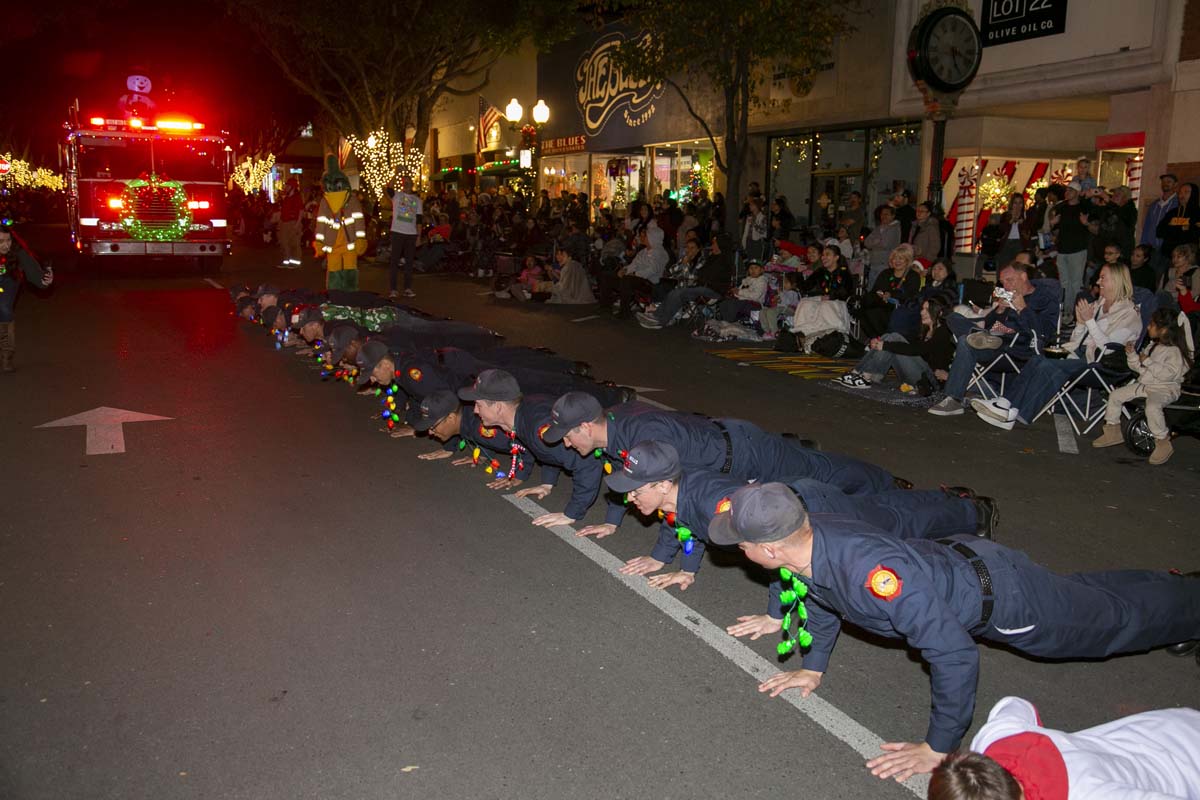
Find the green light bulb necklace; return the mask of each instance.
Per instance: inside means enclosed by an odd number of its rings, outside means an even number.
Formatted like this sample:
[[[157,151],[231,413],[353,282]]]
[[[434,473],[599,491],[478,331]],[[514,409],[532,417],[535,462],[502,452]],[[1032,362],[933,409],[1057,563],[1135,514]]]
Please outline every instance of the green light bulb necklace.
[[[781,624],[782,640],[777,646],[777,655],[784,656],[798,649],[806,649],[812,646],[813,636],[806,628],[808,616],[804,601],[808,593],[808,587],[786,567],[780,567],[780,579],[786,587],[780,596],[780,601],[785,611]],[[791,632],[793,617],[796,621],[797,629],[794,636]]]

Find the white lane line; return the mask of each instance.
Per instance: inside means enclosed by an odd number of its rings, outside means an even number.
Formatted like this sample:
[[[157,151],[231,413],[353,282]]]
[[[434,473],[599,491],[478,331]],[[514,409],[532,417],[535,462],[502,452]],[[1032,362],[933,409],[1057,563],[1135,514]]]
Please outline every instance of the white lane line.
[[[665,591],[651,588],[644,576],[624,576],[617,571],[624,563],[590,539],[578,536],[572,527],[563,525],[548,528],[558,537],[598,565],[613,577],[664,613],[759,682],[781,671],[778,667]],[[881,754],[883,739],[814,693],[804,700],[794,689],[774,699],[787,702],[865,758],[871,758]],[[510,494],[503,497],[530,517],[535,518],[549,512],[534,501]],[[915,776],[902,784],[920,798],[927,796],[928,776]]]
[[[482,292],[478,292],[477,291],[476,296],[481,296],[490,295],[494,294],[494,290],[489,290],[487,291]]]
[[[219,289],[224,289],[225,287],[221,284],[214,280],[210,278],[204,278],[203,280],[207,283],[214,288]]]
[[[639,392],[638,401],[667,411],[675,411],[675,408],[660,402],[644,397]]]
[[[574,323],[577,323],[599,318],[599,315],[591,315],[569,320]]]
[[[1053,418],[1055,425],[1057,434],[1058,446],[1060,453],[1078,455],[1079,451],[1073,428],[1068,417],[1063,414],[1054,414]]]

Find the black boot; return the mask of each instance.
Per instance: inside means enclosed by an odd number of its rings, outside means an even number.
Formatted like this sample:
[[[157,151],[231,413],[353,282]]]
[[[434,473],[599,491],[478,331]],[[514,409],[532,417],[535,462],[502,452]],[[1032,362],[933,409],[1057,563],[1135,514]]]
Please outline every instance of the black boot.
[[[894,477],[893,480],[896,488],[902,490],[912,490],[913,486],[912,482],[899,477]]]
[[[1197,659],[1200,660],[1200,641],[1192,640],[1171,645],[1165,648],[1166,653],[1176,657],[1181,657],[1189,655],[1196,651]]]
[[[977,496],[974,490],[968,487],[962,486],[950,486],[942,485],[941,488],[946,495],[952,498],[967,499],[974,500]]]
[[[994,536],[999,520],[998,506],[995,500],[989,497],[977,497],[972,500],[976,510],[977,518],[977,524],[976,535],[987,540],[994,540]]]

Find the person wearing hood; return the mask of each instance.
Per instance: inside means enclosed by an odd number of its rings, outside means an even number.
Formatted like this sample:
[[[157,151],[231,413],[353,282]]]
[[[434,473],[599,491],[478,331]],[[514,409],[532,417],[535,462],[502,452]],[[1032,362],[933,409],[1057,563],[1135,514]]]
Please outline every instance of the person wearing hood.
[[[620,304],[614,316],[627,318],[630,314],[630,307],[638,292],[650,294],[659,282],[669,261],[669,255],[663,246],[664,232],[656,225],[647,225],[640,235],[640,240],[643,246],[628,265],[613,273],[602,273],[599,289],[599,302],[602,307],[610,307],[615,296],[619,296]]]
[[[36,288],[48,288],[53,281],[53,270],[49,267],[43,269],[26,245],[12,230],[12,220],[0,218],[0,372],[15,372],[16,332],[14,318],[15,305],[22,278]]]
[[[1157,227],[1156,233],[1162,244],[1161,255],[1166,262],[1170,263],[1171,254],[1175,247],[1181,244],[1189,244],[1196,245],[1200,239],[1200,188],[1194,183],[1185,183],[1179,187],[1176,193],[1178,207],[1164,214]]]
[[[348,179],[338,166],[337,157],[331,154],[327,158],[326,170],[323,180],[324,193],[318,212],[314,237],[326,259],[327,278],[326,283],[327,288],[354,291],[358,288],[357,256],[366,247],[366,233],[363,213],[360,202],[352,191]]]

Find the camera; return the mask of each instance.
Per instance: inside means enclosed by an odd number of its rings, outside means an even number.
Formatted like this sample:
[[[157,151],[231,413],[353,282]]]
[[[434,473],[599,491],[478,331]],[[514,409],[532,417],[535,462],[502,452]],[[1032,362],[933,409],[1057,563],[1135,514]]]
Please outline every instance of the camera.
[[[1011,305],[1014,298],[1014,293],[1011,291],[1001,286],[997,286],[994,290],[993,295],[995,298]]]

